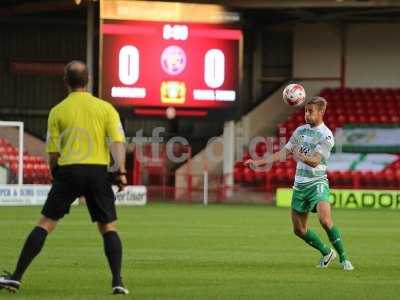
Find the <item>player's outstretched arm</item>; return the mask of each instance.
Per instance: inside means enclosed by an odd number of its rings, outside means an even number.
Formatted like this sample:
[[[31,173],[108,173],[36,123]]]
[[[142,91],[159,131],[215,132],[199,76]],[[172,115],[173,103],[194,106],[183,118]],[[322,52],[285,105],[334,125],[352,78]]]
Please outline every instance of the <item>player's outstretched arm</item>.
[[[250,159],[244,162],[245,165],[250,166],[259,167],[267,165],[271,165],[276,162],[279,161],[284,161],[291,152],[285,147],[279,151],[266,158],[256,160]]]

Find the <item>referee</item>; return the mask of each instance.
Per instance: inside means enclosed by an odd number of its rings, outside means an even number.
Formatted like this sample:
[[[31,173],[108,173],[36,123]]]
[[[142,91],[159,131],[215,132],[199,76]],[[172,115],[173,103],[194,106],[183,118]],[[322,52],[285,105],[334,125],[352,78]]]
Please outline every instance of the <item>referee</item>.
[[[118,113],[111,104],[95,97],[88,93],[86,88],[88,83],[88,69],[82,61],[72,61],[65,66],[64,80],[68,88],[69,94],[63,101],[51,109],[48,120],[47,151],[49,155],[49,162],[53,177],[53,183],[47,199],[42,210],[42,216],[35,227],[26,239],[14,272],[6,274],[0,278],[0,287],[15,293],[20,287],[22,277],[29,265],[42,249],[48,234],[54,230],[60,219],[69,213],[70,207],[74,200],[81,196],[85,196],[87,205],[92,221],[97,223],[99,231],[103,237],[105,254],[108,260],[112,275],[112,294],[128,294],[129,292],[124,286],[121,279],[122,245],[116,229],[116,217],[115,198],[107,169],[110,162],[109,142],[114,155],[113,159],[118,167],[117,180],[120,190],[126,185],[125,152],[124,144],[125,137]]]

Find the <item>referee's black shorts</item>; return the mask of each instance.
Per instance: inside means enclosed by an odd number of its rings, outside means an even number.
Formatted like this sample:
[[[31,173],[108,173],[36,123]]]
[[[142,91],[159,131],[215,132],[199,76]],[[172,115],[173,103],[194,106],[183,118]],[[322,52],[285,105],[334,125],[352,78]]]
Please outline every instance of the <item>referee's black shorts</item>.
[[[107,166],[103,165],[75,165],[61,166],[55,171],[53,184],[49,193],[46,201],[42,210],[43,215],[53,220],[60,220],[64,215],[69,213],[70,207],[74,200],[81,196],[85,197],[87,206],[93,222],[109,223],[117,220],[115,205],[115,196],[112,187],[111,179],[107,171]]]

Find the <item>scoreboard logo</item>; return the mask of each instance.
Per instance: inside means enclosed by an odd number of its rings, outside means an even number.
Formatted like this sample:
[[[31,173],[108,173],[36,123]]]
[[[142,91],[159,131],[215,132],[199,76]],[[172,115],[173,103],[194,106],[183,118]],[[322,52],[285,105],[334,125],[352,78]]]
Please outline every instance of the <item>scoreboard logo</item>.
[[[178,46],[169,46],[162,52],[161,59],[161,65],[163,69],[167,74],[172,75],[177,75],[183,72],[186,66],[187,59],[184,50]]]
[[[161,92],[161,102],[163,103],[174,104],[182,104],[185,102],[186,96],[186,86],[184,82],[176,81],[163,81],[160,88]]]

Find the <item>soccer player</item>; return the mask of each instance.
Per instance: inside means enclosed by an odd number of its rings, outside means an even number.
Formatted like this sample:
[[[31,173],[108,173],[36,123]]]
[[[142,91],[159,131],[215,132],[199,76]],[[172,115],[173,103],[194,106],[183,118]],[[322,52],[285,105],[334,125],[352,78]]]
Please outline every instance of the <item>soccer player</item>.
[[[305,118],[306,124],[299,127],[295,130],[289,141],[283,149],[264,159],[256,160],[249,159],[246,164],[256,168],[263,165],[271,165],[276,161],[284,159],[289,155],[292,154],[297,162],[297,166],[292,199],[291,210],[294,233],[312,247],[318,250],[323,255],[316,267],[323,268],[327,268],[336,257],[335,251],[326,245],[319,237],[315,231],[309,228],[307,224],[309,212],[318,213],[319,221],[321,225],[327,233],[329,239],[339,256],[340,262],[344,270],[349,271],[354,269],[345,251],[340,231],[333,223],[331,215],[331,209],[329,201],[329,186],[327,176],[327,161],[334,143],[333,135],[329,128],[323,123],[323,119],[327,105],[327,101],[321,97],[315,97],[306,102],[305,109]]]
[[[112,275],[112,294],[128,294],[129,292],[124,286],[120,275],[122,260],[122,245],[116,227],[116,221],[115,196],[112,189],[111,182],[107,169],[110,161],[110,153],[107,140],[111,141],[111,148],[118,165],[117,179],[120,190],[126,185],[125,152],[124,144],[125,136],[118,113],[110,104],[91,95],[86,89],[89,79],[87,66],[81,61],[73,61],[65,66],[64,79],[69,91],[68,97],[51,109],[48,121],[47,152],[49,153],[49,162],[53,177],[53,183],[47,199],[42,210],[42,215],[39,219],[37,225],[28,236],[22,249],[14,272],[0,277],[0,287],[15,293],[20,287],[22,278],[28,267],[41,250],[47,237],[55,228],[61,218],[69,212],[71,204],[80,196],[84,195],[92,221],[97,223],[98,228],[103,238],[105,254],[108,260]]]

